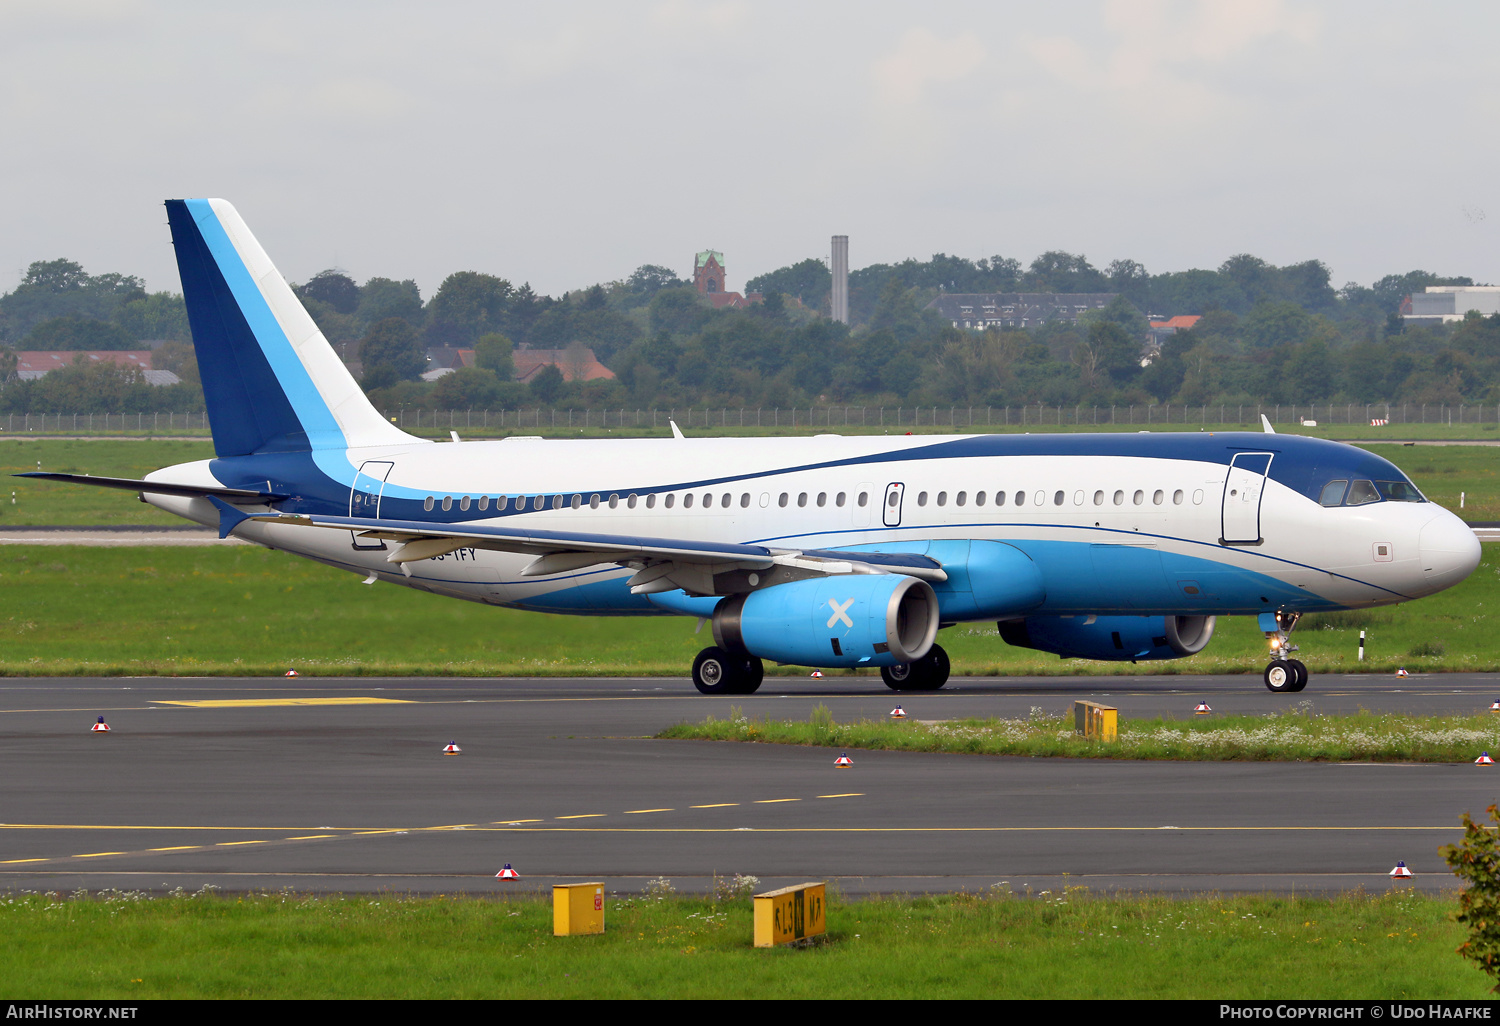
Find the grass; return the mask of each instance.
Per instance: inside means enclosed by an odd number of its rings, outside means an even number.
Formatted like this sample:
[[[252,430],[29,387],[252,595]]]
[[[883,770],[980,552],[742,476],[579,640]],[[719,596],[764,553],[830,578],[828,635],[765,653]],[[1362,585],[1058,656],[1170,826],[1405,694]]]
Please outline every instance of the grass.
[[[839,725],[821,704],[807,722],[746,718],[740,709],[728,721],[710,717],[699,724],[677,724],[659,733],[658,738],[754,742],[864,749],[1045,757],[1199,761],[1339,761],[1470,762],[1485,750],[1500,754],[1500,716],[1485,712],[1464,716],[1419,716],[1399,714],[1312,715],[1312,702],[1305,701],[1280,714],[1223,716],[1214,714],[1183,721],[1169,719],[1121,720],[1117,741],[1105,742],[1075,735],[1071,717],[1049,716],[1034,708],[1029,719],[976,718],[933,722],[863,720]]]
[[[304,675],[606,676],[686,676],[694,655],[709,642],[688,617],[597,618],[531,613],[457,601],[382,583],[365,588],[358,577],[285,554],[247,546],[169,547],[8,546],[0,550],[0,675],[265,675],[295,667]],[[1418,602],[1378,610],[1308,616],[1293,636],[1312,672],[1478,671],[1500,671],[1500,635],[1487,618],[1500,610],[1500,549],[1488,545],[1479,569],[1459,586]],[[993,624],[964,624],[940,633],[957,676],[1260,673],[1266,661],[1266,645],[1252,617],[1223,618],[1207,651],[1183,660],[1135,664],[1067,660],[1005,645]],[[1357,662],[1359,630],[1367,632],[1367,660]],[[802,675],[805,669],[768,666],[768,673]],[[855,672],[829,672],[830,684]]]
[[[803,949],[753,949],[750,901],[684,898],[671,894],[669,881],[658,881],[653,895],[609,898],[604,936],[553,938],[550,901],[526,895],[499,898],[307,897],[285,893],[239,895],[25,894],[0,899],[0,991],[16,999],[313,998],[941,998],[1487,999],[1488,978],[1453,952],[1463,938],[1451,896],[1425,897],[1405,888],[1335,897],[1096,897],[1080,886],[1020,897],[999,881],[985,893],[846,901],[830,894],[827,942]]]
[[[184,524],[181,519],[136,501],[131,493],[15,478],[8,475],[40,468],[47,471],[138,478],[157,468],[214,456],[210,441],[186,439],[102,440],[0,438],[0,473],[6,487],[0,490],[0,526],[63,525]],[[1397,445],[1366,442],[1367,447],[1400,465],[1429,498],[1472,521],[1500,520],[1500,459],[1491,448],[1479,446],[1429,446],[1407,449]],[[752,430],[716,429],[695,434],[725,435],[758,434]],[[590,437],[624,437],[618,430],[608,434],[589,432]],[[576,437],[580,434],[559,432],[552,437]],[[1495,441],[1500,435],[1492,431],[1483,436]],[[1415,430],[1401,437],[1419,437]],[[1460,493],[1466,496],[1460,509]]]

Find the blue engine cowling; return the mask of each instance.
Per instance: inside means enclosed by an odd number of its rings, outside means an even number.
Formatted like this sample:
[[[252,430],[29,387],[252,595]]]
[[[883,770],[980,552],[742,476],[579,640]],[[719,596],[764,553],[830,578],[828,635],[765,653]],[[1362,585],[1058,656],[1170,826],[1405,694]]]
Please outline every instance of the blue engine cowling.
[[[1082,658],[1110,661],[1165,660],[1196,654],[1207,645],[1213,634],[1216,618],[1212,616],[1085,616],[1032,617],[998,622],[1000,636],[1010,645],[1054,653],[1064,658]]]
[[[822,667],[888,666],[920,660],[933,645],[939,623],[939,606],[931,585],[917,578],[896,574],[853,574],[797,581],[723,599],[714,611],[712,625],[717,645],[731,652],[746,653],[784,663]]]

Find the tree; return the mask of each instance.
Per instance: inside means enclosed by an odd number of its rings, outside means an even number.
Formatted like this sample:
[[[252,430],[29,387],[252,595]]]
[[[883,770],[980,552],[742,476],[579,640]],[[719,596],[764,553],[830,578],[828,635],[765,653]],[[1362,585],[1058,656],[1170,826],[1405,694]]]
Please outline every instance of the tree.
[[[395,380],[416,379],[427,369],[426,355],[415,330],[407,321],[399,318],[387,318],[373,325],[360,344],[360,355],[366,378],[366,388],[382,386],[371,383],[377,380],[373,375],[381,367],[387,371],[377,376],[382,385],[388,377]]]
[[[176,341],[167,341],[152,352],[151,361],[153,369],[171,371],[184,381],[199,385],[201,381],[194,347],[191,343]]]
[[[89,276],[77,262],[59,259],[32,263],[20,285],[12,292],[0,298],[0,335],[11,341],[18,341],[42,321],[68,316],[104,321],[110,320],[117,310],[126,303],[145,297],[143,284],[139,278],[112,273]]]
[[[1473,961],[1493,979],[1500,980],[1500,842],[1500,808],[1493,804],[1487,808],[1490,824],[1475,823],[1468,812],[1461,814],[1465,837],[1457,844],[1440,847],[1439,852],[1456,876],[1468,884],[1459,896],[1459,910],[1455,915],[1455,920],[1468,928],[1469,938],[1455,950],[1462,956]],[[1491,992],[1500,993],[1499,981]]]
[[[475,340],[474,346],[476,367],[491,371],[502,381],[510,381],[514,376],[513,344],[509,338],[500,333],[489,333]]]
[[[540,369],[531,379],[529,386],[533,399],[540,404],[551,405],[556,403],[564,391],[565,381],[562,373],[555,365],[549,364]]]
[[[18,358],[16,353],[4,347],[0,347],[0,386],[16,378],[17,374]]]
[[[645,264],[638,267],[626,280],[623,289],[626,308],[634,308],[647,304],[661,289],[687,286],[692,283],[679,279],[674,271],[664,266]]]
[[[1044,293],[1100,293],[1108,290],[1108,282],[1104,275],[1091,265],[1084,255],[1075,255],[1060,251],[1047,251],[1033,260],[1022,284],[1026,290]]]
[[[1291,302],[1268,302],[1257,305],[1244,321],[1244,335],[1248,344],[1258,349],[1268,349],[1281,345],[1296,345],[1306,340],[1313,328],[1313,318],[1300,306]]]
[[[371,277],[359,291],[359,301],[355,313],[356,319],[365,326],[390,317],[400,317],[417,328],[421,327],[423,315],[422,302],[419,288],[414,280],[397,281],[381,277]]]
[[[136,340],[157,340],[162,339],[186,341],[192,337],[183,296],[177,293],[158,292],[128,302],[119,308],[114,318],[115,322]]]
[[[22,348],[36,351],[129,350],[136,348],[136,340],[120,326],[103,321],[74,315],[69,315],[45,321],[37,325],[24,339]]]
[[[823,261],[815,258],[808,258],[792,265],[787,266],[749,280],[746,285],[746,292],[764,294],[779,293],[796,297],[805,305],[816,309],[820,307],[831,291],[832,279],[831,273]]]
[[[353,314],[360,303],[360,287],[346,274],[336,269],[327,269],[318,273],[304,285],[292,287],[300,299],[314,299],[328,305],[341,314]]]
[[[491,409],[497,406],[501,390],[501,381],[494,371],[482,368],[460,368],[441,377],[435,382],[431,397],[434,408],[455,410],[460,409]]]
[[[514,290],[508,281],[491,275],[470,271],[453,273],[443,282],[427,307],[427,337],[432,344],[468,347],[481,335],[506,329],[507,305]]]

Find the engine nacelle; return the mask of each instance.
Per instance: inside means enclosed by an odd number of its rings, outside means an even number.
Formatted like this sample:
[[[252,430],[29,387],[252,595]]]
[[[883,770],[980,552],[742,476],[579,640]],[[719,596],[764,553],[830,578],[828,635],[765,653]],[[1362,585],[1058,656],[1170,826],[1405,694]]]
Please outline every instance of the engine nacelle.
[[[811,579],[779,585],[722,600],[713,614],[712,627],[717,644],[729,652],[746,653],[784,663],[821,667],[887,666],[915,661],[925,656],[934,642],[939,623],[939,606],[931,585],[917,578],[893,574],[855,574]]]
[[[1213,634],[1216,618],[1212,616],[1188,615],[1162,616],[1081,616],[1033,617],[998,622],[1000,636],[1010,645],[1054,653],[1064,658],[1082,658],[1110,661],[1164,660],[1193,655],[1205,648]]]

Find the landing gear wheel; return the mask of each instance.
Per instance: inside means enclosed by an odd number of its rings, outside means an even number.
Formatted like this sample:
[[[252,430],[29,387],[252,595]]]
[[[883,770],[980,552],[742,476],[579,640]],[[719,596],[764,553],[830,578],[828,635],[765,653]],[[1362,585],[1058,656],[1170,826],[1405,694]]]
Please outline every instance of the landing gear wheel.
[[[716,647],[710,647],[701,651],[695,659],[692,670],[693,681],[697,690],[706,695],[726,695],[738,693],[737,687],[743,674],[742,660]]]
[[[1296,685],[1297,675],[1290,661],[1278,659],[1272,661],[1266,668],[1264,672],[1264,681],[1267,688],[1274,693],[1292,693],[1298,690]]]
[[[948,654],[939,646],[934,644],[923,658],[909,664],[899,664],[881,669],[882,678],[893,691],[933,691],[941,689],[947,682],[951,668]]]
[[[1300,692],[1306,687],[1309,678],[1309,674],[1305,664],[1298,660],[1293,659],[1287,661],[1295,676],[1295,680],[1293,685],[1290,690],[1293,692]]]
[[[761,685],[764,677],[764,664],[759,658],[752,656],[747,656],[742,659],[741,674],[735,694],[754,694]]]

